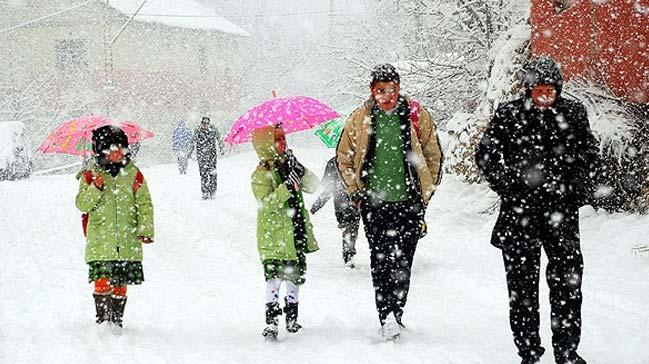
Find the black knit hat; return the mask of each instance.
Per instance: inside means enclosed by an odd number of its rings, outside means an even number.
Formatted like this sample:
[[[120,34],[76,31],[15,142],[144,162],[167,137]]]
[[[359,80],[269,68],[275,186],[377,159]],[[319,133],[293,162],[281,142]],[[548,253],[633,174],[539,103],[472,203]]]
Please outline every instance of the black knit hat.
[[[105,150],[110,149],[111,146],[115,146],[124,148],[128,147],[128,139],[123,130],[116,126],[110,125],[106,125],[94,130],[92,134],[92,148],[95,155],[100,156],[102,151]]]
[[[400,77],[396,69],[393,65],[387,63],[385,64],[380,64],[375,66],[371,72],[371,79],[370,86],[372,86],[378,82],[391,82],[400,83]]]
[[[524,84],[527,92],[529,94],[534,86],[541,85],[552,85],[556,88],[557,96],[562,92],[563,78],[559,65],[551,58],[547,56],[540,56],[531,62],[526,68],[526,72],[524,80]]]

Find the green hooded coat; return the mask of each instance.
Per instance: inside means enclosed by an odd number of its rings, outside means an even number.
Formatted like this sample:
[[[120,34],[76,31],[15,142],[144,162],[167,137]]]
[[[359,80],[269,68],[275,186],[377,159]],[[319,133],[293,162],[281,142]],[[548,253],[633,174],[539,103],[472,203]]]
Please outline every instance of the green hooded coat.
[[[154,238],[153,207],[147,184],[145,180],[135,192],[133,186],[138,170],[132,163],[128,163],[115,177],[99,167],[95,167],[91,170],[94,175],[101,174],[104,180],[103,190],[99,190],[92,181],[89,185],[84,178],[80,178],[79,191],[76,198],[76,205],[81,212],[88,213],[87,242],[85,257],[86,262],[118,260],[127,261],[142,261],[142,244],[138,236]]]
[[[269,260],[298,260],[294,238],[293,224],[288,201],[292,194],[283,182],[275,165],[275,159],[277,155],[274,138],[274,127],[266,127],[254,130],[252,143],[261,161],[252,176],[252,191],[258,203],[257,232],[258,251],[262,262]],[[320,184],[317,176],[305,168],[305,173],[300,182],[300,191],[298,191],[297,196],[305,223],[307,242],[305,253],[311,253],[319,249],[313,233],[313,227],[310,221],[308,212],[304,206],[302,191],[309,193],[315,192]]]

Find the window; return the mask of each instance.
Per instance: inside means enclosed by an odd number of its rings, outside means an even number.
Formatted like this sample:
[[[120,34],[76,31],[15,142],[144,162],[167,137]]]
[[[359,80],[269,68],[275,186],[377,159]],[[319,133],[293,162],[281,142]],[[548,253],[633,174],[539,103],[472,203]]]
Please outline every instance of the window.
[[[65,70],[85,68],[88,66],[86,41],[81,39],[67,39],[59,42],[56,47],[57,59],[57,68],[61,70]]]
[[[558,14],[566,10],[572,6],[574,2],[574,0],[553,0],[555,10]]]

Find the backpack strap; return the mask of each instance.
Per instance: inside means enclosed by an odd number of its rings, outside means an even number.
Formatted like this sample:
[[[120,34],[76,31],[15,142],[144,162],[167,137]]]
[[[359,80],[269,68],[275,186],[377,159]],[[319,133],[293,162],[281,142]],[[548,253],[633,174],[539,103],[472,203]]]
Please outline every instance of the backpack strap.
[[[140,170],[136,168],[137,173],[136,174],[132,187],[133,188],[133,192],[136,193],[143,184],[144,182],[144,177]]]
[[[419,117],[420,107],[421,107],[418,101],[414,100],[410,100],[409,102],[410,116],[411,122],[419,140],[421,141],[421,137],[420,122]]]

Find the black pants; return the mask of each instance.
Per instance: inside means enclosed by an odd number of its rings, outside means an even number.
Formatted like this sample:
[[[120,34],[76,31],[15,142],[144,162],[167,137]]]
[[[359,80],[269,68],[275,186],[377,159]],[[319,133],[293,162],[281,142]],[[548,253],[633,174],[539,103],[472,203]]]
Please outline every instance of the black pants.
[[[400,317],[407,300],[410,283],[411,270],[419,234],[419,218],[413,207],[407,202],[388,202],[375,200],[363,204],[361,212],[367,239],[369,243],[371,268],[377,311],[382,325],[390,312]]]
[[[211,163],[207,163],[203,164],[199,163],[199,172],[201,179],[201,191],[204,198],[213,196],[217,189],[217,173],[216,164]]]
[[[539,332],[539,276],[542,247],[545,251],[548,261],[546,276],[550,292],[552,340],[556,363],[565,363],[575,359],[581,333],[581,318],[583,259],[580,249],[579,226],[579,218],[577,208],[565,208],[551,209],[545,208],[546,212],[534,211],[527,213],[514,206],[505,205],[501,206],[501,211],[492,238],[493,245],[501,245],[508,286],[510,307],[510,324],[519,355],[524,359],[537,358],[543,354]]]
[[[178,153],[177,156],[178,165],[179,169],[179,173],[182,175],[186,174],[186,172],[188,165],[188,159],[186,154],[184,153]]]
[[[340,221],[338,226],[342,233],[342,252],[343,260],[346,264],[356,253],[355,245],[357,240],[358,235],[358,231],[360,223],[360,218],[357,214],[355,219],[348,219],[344,221]]]

